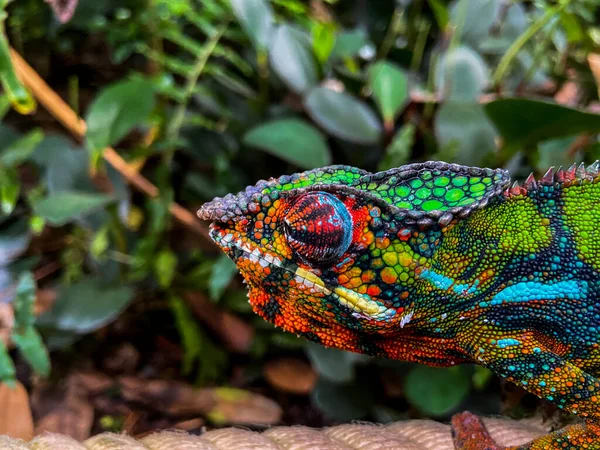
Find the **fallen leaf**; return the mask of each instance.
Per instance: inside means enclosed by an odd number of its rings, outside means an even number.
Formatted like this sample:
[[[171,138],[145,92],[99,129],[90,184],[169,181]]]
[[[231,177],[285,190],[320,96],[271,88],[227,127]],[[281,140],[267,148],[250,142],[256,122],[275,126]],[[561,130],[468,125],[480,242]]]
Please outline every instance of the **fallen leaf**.
[[[16,381],[16,385],[13,389],[0,382],[0,435],[6,435],[13,438],[18,438],[28,440],[32,438],[34,434],[32,414],[30,409],[28,393],[20,382]]]
[[[244,321],[232,314],[219,309],[204,295],[199,292],[193,291],[187,291],[183,296],[186,301],[195,314],[219,336],[228,350],[246,354],[250,351],[254,337],[254,329]]]
[[[264,375],[267,381],[275,388],[281,391],[297,394],[307,394],[311,392],[317,381],[317,376],[315,372],[309,364],[299,359],[283,358],[267,363],[264,370]]]
[[[183,421],[175,424],[174,427],[175,428],[180,430],[189,431],[201,429],[204,426],[205,422],[202,418],[195,418],[189,420]]]
[[[132,377],[122,377],[118,379],[121,387],[121,394],[126,400],[142,404],[167,414],[176,416],[195,415],[204,415],[217,424],[273,424],[280,421],[282,414],[282,409],[277,403],[261,395],[239,389],[225,388],[196,388],[184,383],[166,380],[149,380]]]
[[[244,390],[231,388],[216,388],[212,390],[217,402],[207,416],[213,422],[218,425],[225,424],[254,424],[271,425],[277,423],[281,420],[282,410],[280,406],[272,400],[260,395],[249,392]]]
[[[599,95],[600,95],[600,54],[596,53],[597,54],[591,53],[587,56],[588,63],[590,67],[592,73],[595,79]]]
[[[62,386],[58,386],[51,384],[40,385],[35,388],[31,398],[38,418],[35,423],[35,434],[38,435],[47,432],[63,434],[79,441],[89,438],[94,419],[94,410],[82,385],[78,374],[73,374],[66,379]]]
[[[10,334],[12,329],[14,325],[14,311],[12,305],[4,303],[0,303],[0,341],[8,348],[10,348],[9,344],[10,340]]]
[[[64,23],[70,21],[75,11],[79,0],[45,0],[52,8],[54,12],[56,18],[59,22]]]

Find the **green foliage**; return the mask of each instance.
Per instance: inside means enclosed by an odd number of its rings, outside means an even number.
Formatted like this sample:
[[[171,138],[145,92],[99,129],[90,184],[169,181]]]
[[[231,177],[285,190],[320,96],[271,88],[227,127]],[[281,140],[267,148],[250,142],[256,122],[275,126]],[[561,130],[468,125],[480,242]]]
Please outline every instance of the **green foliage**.
[[[146,80],[136,79],[117,83],[106,88],[98,94],[90,106],[86,115],[87,130],[86,135],[87,147],[93,152],[101,152],[104,148],[116,144],[122,139],[137,125],[146,121],[154,107],[154,85]]]
[[[448,413],[457,407],[465,398],[469,391],[469,381],[466,375],[466,371],[462,367],[442,368],[436,368],[424,366],[417,366],[410,371],[406,378],[406,397],[409,402],[426,413],[433,416],[442,416]]]
[[[249,131],[243,138],[244,144],[263,149],[273,155],[289,162],[299,167],[308,169],[325,166],[331,163],[331,158],[328,146],[322,134],[310,124],[300,119],[280,119],[263,124]]]
[[[320,377],[311,397],[315,405],[335,420],[396,418],[404,414],[381,400],[379,377],[388,368],[404,380],[403,398],[425,415],[445,417],[458,407],[470,406],[468,393],[475,390],[496,406],[498,398],[488,372],[468,369],[433,369],[393,364],[317,346],[275,329],[253,314],[231,260],[211,252],[199,236],[189,237],[173,222],[170,210],[174,200],[190,210],[215,196],[237,191],[259,179],[330,164],[349,164],[376,171],[428,159],[508,168],[518,178],[578,159],[589,162],[600,157],[598,87],[586,58],[600,47],[595,2],[504,2],[497,0],[370,2],[367,15],[359,2],[239,0],[160,0],[152,2],[80,0],[76,14],[68,24],[54,23],[48,5],[42,0],[3,3],[0,33],[0,118],[0,285],[16,316],[9,346],[0,341],[0,379],[11,383],[17,373],[11,356],[20,355],[38,374],[47,375],[50,365],[47,350],[60,351],[97,329],[109,326],[137,298],[142,306],[151,298],[164,299],[162,323],[151,333],[179,332],[182,350],[181,373],[200,383],[228,384],[231,365],[248,380],[258,380],[262,363],[280,352],[305,354]],[[77,111],[80,107],[88,125],[83,148],[52,123],[15,114],[33,112],[36,102],[19,80],[10,59],[9,41]],[[183,299],[185,290],[203,291],[220,308],[242,318],[253,330],[252,349],[243,362],[229,356],[214,330],[207,331]],[[36,286],[30,274],[50,262],[59,268],[38,283],[59,293],[56,303],[37,319],[33,314]],[[122,173],[100,159],[109,145],[130,165],[127,176],[152,182],[158,189],[156,197],[132,192]],[[32,244],[32,236],[55,249],[37,259],[22,256]],[[577,87],[575,94],[564,96],[569,84]],[[69,73],[55,70],[68,61]]]

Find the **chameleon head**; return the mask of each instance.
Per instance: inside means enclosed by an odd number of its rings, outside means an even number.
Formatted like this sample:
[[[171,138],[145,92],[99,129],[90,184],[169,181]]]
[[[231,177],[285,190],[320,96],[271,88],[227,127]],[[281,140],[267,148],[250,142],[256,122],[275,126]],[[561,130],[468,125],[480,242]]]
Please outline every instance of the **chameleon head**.
[[[465,167],[437,162],[409,165],[390,171],[373,174],[348,166],[333,166],[260,182],[237,194],[215,199],[202,207],[198,214],[202,219],[211,220],[211,238],[235,262],[249,287],[249,298],[255,312],[275,325],[328,346],[377,355],[386,355],[380,342],[392,340],[415,319],[413,306],[419,295],[419,273],[425,269],[441,238],[442,232],[454,219],[486,204],[489,198],[505,188],[506,172]]]

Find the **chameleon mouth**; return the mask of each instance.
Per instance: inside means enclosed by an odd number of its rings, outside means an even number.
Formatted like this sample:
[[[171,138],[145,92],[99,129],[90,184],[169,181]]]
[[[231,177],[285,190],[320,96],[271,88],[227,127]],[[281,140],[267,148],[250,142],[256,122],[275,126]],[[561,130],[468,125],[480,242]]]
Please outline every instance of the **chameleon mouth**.
[[[261,266],[263,273],[266,268],[281,270],[291,273],[296,284],[296,289],[301,290],[308,294],[328,297],[346,308],[353,317],[360,319],[390,322],[395,317],[398,311],[394,308],[388,308],[383,302],[376,300],[365,294],[361,294],[341,286],[330,286],[324,282],[322,278],[309,271],[290,262],[281,257],[262,250],[258,247],[242,240],[236,236],[236,232],[221,226],[217,222],[210,225],[210,235],[215,242],[237,265],[247,282],[253,285],[260,286],[260,280],[256,280],[256,270],[247,270],[251,267]]]

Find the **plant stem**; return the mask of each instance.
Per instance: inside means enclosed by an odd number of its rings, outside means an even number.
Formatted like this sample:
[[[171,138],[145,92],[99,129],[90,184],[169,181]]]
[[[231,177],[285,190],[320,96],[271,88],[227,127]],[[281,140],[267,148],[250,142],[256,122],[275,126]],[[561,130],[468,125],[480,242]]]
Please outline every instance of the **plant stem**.
[[[182,97],[182,101],[177,106],[173,116],[168,125],[166,133],[166,137],[168,141],[173,142],[177,139],[181,128],[183,124],[188,103],[193,95],[195,87],[199,78],[204,70],[219,41],[229,24],[225,23],[212,35],[203,47],[203,51],[198,57],[192,68],[190,73],[187,78]],[[169,152],[169,161],[172,157],[172,152]]]
[[[395,8],[388,28],[385,36],[378,53],[378,59],[384,59],[389,52],[400,30],[403,11],[398,8]]]
[[[571,0],[566,0],[554,7],[547,9],[545,13],[534,22],[515,40],[501,59],[492,77],[494,86],[498,84],[508,70],[513,60],[526,43],[554,17],[554,15],[559,13],[569,4]]]

